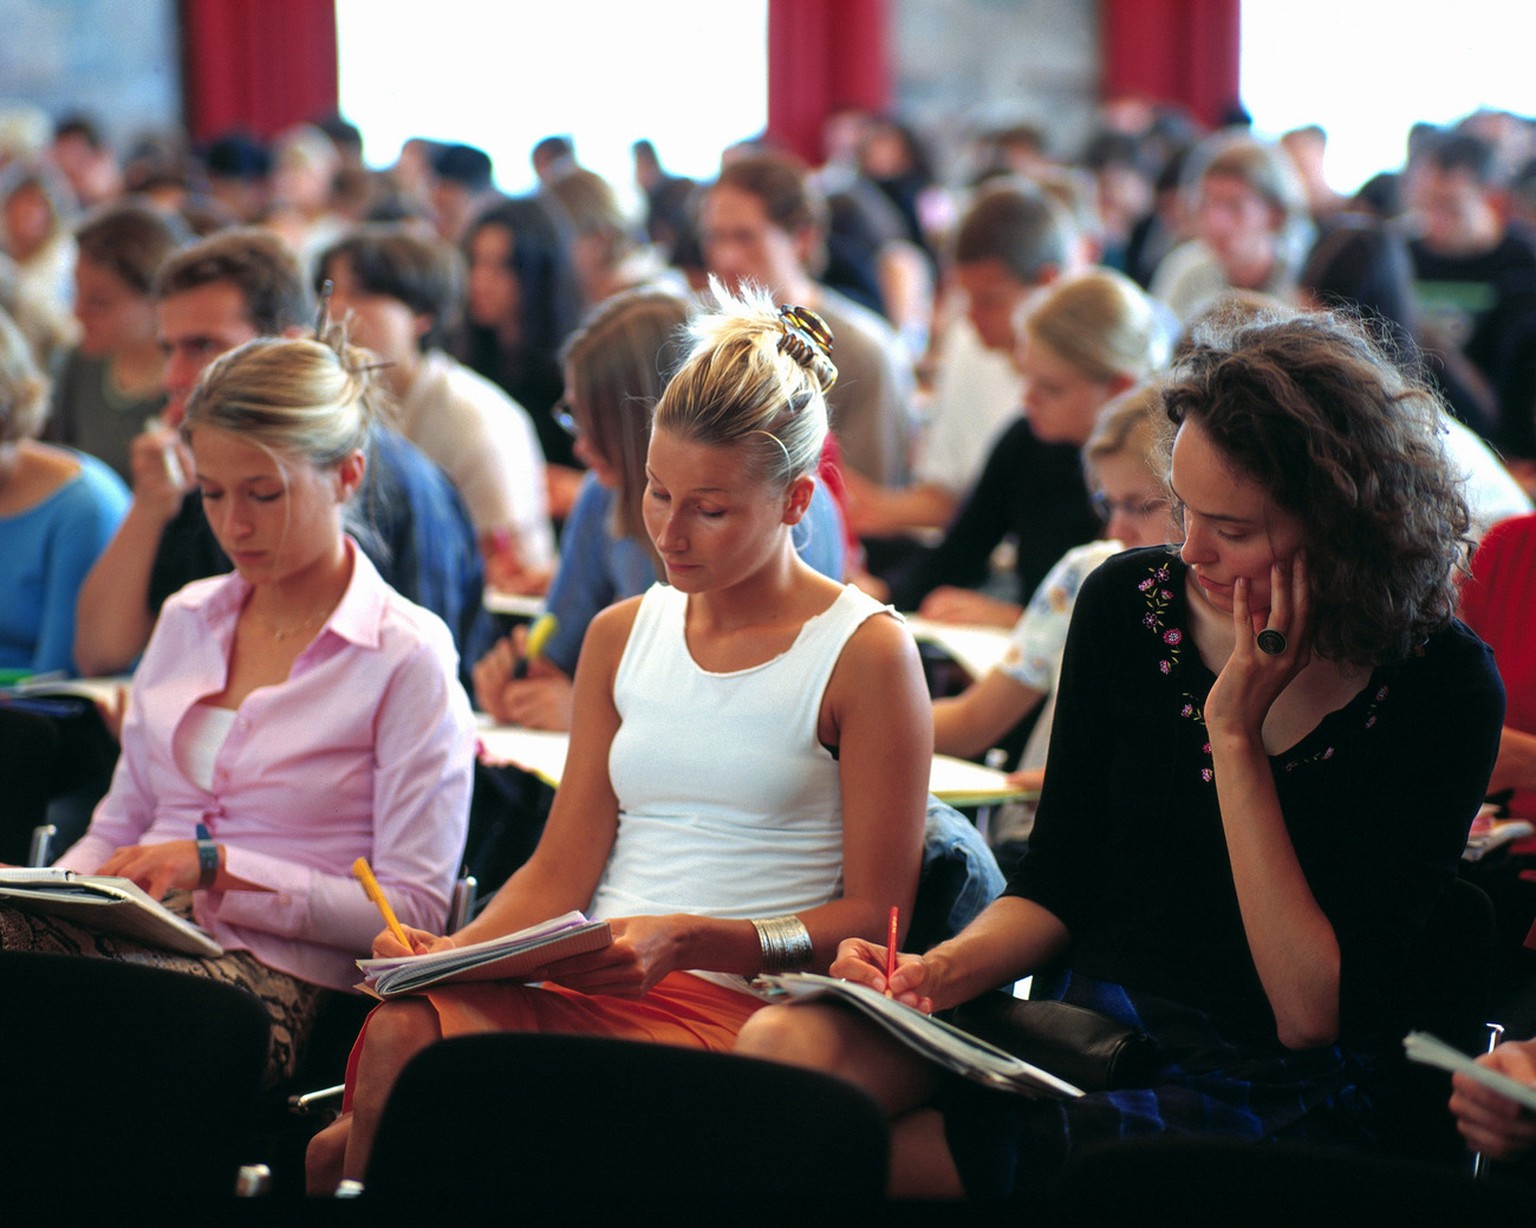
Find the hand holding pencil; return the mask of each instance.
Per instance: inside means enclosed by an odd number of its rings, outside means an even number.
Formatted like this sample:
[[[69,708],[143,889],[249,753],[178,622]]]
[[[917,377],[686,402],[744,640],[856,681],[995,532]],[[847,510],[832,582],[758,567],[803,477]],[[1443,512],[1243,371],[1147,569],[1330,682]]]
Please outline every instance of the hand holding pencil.
[[[867,986],[898,1001],[930,1014],[935,1004],[927,992],[929,970],[922,956],[897,952],[893,942],[882,945],[859,938],[848,938],[839,945],[838,953],[829,970],[830,975]]]
[[[451,940],[441,938],[428,932],[402,926],[365,858],[359,857],[353,862],[352,873],[358,879],[370,901],[377,907],[387,927],[372,943],[372,952],[375,957],[393,957],[412,954],[420,954],[444,944],[451,945]]]

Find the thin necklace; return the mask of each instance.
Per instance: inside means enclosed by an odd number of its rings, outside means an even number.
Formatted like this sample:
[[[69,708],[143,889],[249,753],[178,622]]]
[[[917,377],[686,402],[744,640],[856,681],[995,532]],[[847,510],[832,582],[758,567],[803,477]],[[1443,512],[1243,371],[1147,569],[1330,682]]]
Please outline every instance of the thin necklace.
[[[265,619],[257,618],[257,622],[271,637],[275,642],[281,642],[286,638],[311,626],[317,625],[327,617],[328,611],[322,611],[311,615],[299,622],[280,628],[275,626]]]

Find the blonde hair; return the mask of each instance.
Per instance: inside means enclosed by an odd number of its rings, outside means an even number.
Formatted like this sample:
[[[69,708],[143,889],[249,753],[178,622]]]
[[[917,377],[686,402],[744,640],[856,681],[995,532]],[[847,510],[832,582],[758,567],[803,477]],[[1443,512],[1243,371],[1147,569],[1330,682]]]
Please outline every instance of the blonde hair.
[[[217,358],[204,373],[188,400],[181,432],[188,441],[199,426],[218,427],[276,455],[300,458],[321,469],[333,467],[353,451],[366,449],[380,412],[380,395],[367,364],[372,356],[339,340],[333,345],[309,339],[257,338]]]
[[[829,426],[826,396],[838,373],[830,358],[831,345],[813,344],[776,305],[766,290],[748,283],[734,296],[712,277],[710,287],[718,309],[695,316],[688,326],[693,343],[687,358],[662,395],[655,411],[653,429],[664,429],[677,437],[713,447],[745,449],[750,472],[758,479],[781,488],[816,469]]]
[[[1090,466],[1102,459],[1120,455],[1140,456],[1145,460],[1150,471],[1160,478],[1164,477],[1157,455],[1165,420],[1162,390],[1156,383],[1143,383],[1109,401],[1098,414],[1093,431],[1082,449],[1085,466]]]
[[[1053,289],[1026,315],[1023,325],[1027,338],[1044,344],[1064,361],[1091,379],[1108,380],[1124,376],[1140,382],[1163,362],[1163,342],[1152,303],[1136,285],[1121,274],[1100,269],[1063,282]]]
[[[37,368],[31,348],[21,330],[4,311],[0,309],[0,444],[8,444],[36,437],[46,420],[48,383]]]

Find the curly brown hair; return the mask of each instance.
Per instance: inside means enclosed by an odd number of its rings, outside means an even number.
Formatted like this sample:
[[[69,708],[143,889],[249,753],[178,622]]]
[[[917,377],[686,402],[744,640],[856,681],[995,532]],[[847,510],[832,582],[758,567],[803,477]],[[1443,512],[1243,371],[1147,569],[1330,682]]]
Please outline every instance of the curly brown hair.
[[[1393,363],[1359,322],[1337,314],[1315,313],[1205,329],[1162,386],[1169,422],[1196,421],[1239,472],[1259,483],[1279,506],[1302,521],[1311,580],[1315,648],[1321,656],[1342,663],[1369,667],[1406,657],[1453,618],[1457,573],[1466,559],[1470,518],[1459,479],[1449,468],[1442,445],[1441,402],[1432,389]]]

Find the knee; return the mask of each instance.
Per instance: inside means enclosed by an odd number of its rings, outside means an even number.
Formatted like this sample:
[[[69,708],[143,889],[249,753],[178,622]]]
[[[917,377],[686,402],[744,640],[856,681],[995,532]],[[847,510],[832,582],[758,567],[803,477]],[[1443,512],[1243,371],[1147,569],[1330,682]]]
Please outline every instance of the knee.
[[[841,1035],[824,1009],[814,1006],[767,1006],[752,1015],[741,1030],[735,1048],[737,1053],[825,1071],[836,1071],[841,1066]]]
[[[404,998],[383,1005],[370,1016],[364,1038],[363,1059],[399,1068],[421,1049],[441,1038],[441,1029],[436,1012],[429,1004],[418,999]]]

